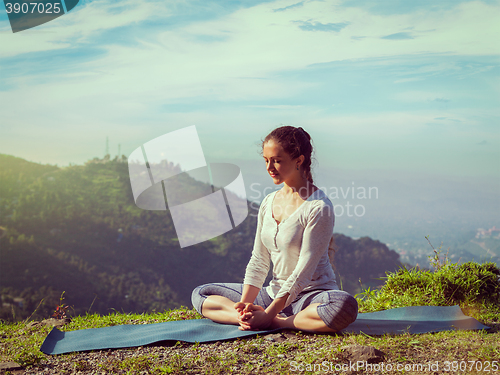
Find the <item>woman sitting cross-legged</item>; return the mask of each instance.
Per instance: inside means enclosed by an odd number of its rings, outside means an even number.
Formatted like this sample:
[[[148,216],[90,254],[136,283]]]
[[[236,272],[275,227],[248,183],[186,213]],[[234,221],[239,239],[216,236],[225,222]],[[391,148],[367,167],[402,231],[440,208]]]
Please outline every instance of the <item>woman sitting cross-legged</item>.
[[[233,283],[216,283],[199,286],[193,291],[192,302],[198,312],[215,322],[238,325],[241,330],[259,330],[282,327],[314,332],[336,332],[346,327],[356,319],[358,311],[357,301],[348,293],[338,289],[329,259],[329,250],[333,241],[334,212],[332,203],[324,193],[313,184],[310,167],[312,151],[311,139],[308,133],[300,127],[284,126],[273,130],[262,142],[262,152],[268,172],[276,185],[283,184],[281,189],[271,193],[264,198],[259,209],[257,230],[251,258],[247,266],[243,284]],[[267,287],[262,288],[268,273],[271,261],[273,265],[273,278]]]

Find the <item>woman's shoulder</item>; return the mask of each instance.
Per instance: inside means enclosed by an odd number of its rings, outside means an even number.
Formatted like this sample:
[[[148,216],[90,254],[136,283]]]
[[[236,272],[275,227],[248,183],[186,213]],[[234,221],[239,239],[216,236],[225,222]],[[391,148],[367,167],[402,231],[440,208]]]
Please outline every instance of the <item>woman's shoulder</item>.
[[[334,207],[332,203],[326,194],[320,189],[318,189],[311,195],[307,202],[308,206],[302,212],[305,217],[310,220],[317,216],[334,217]]]
[[[323,223],[321,226],[327,225],[328,227],[334,224],[335,220],[334,208],[330,200],[322,190],[318,189],[312,194],[304,204],[306,205],[301,211],[298,219],[301,225],[305,227],[312,222],[319,222]],[[329,228],[328,232],[331,237],[331,234]]]
[[[324,192],[322,189],[318,188],[313,193],[311,197],[312,199],[310,200],[311,204],[311,207],[317,207],[322,208],[320,207],[328,206],[333,208],[333,205],[329,198]]]
[[[260,210],[265,210],[269,204],[271,204],[272,201],[275,194],[276,194],[277,190],[274,191],[266,195],[262,201],[260,205]]]

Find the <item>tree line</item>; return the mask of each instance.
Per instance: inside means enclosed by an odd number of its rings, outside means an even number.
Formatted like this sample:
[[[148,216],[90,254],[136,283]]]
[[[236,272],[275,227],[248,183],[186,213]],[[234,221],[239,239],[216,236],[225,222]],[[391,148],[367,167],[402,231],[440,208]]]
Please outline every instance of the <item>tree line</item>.
[[[209,282],[241,282],[251,253],[256,227],[256,210],[248,205],[251,215],[236,228],[214,239],[182,249],[179,245],[169,211],[148,211],[137,208],[133,200],[125,158],[105,159],[96,158],[82,165],[72,165],[64,168],[34,163],[8,155],[0,155],[0,292],[1,296],[0,319],[7,320],[50,317],[63,296],[70,314],[100,313],[106,314],[112,311],[135,312],[159,311],[182,306],[190,306],[191,291],[198,285]],[[380,277],[400,266],[398,254],[379,242],[366,237],[356,240],[337,233],[336,238],[338,249],[335,255],[335,268],[339,282],[344,290],[357,294],[363,287],[381,285]],[[196,189],[201,187],[192,180],[184,189]]]

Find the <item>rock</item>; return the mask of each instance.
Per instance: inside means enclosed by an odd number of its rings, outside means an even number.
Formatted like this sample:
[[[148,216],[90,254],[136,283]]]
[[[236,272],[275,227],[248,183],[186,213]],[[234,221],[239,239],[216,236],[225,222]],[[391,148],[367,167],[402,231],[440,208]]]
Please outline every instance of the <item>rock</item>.
[[[0,370],[18,370],[22,369],[22,366],[15,362],[11,362],[13,361],[9,362],[6,362],[0,363]]]
[[[287,337],[284,335],[280,333],[276,333],[274,334],[269,334],[265,336],[265,338],[267,341],[276,342],[282,342],[287,340]]]
[[[369,363],[378,363],[383,361],[385,354],[381,351],[371,346],[355,345],[344,346],[343,348],[348,358],[352,362],[362,361]]]
[[[56,327],[60,327],[70,323],[72,319],[68,318],[60,319],[49,318],[42,321],[41,323],[46,325]]]
[[[32,328],[37,326],[40,325],[40,322],[33,321],[29,323],[26,326],[26,328]]]
[[[283,330],[285,331],[281,331],[280,333],[285,339],[293,341],[297,341],[297,331],[289,330]]]

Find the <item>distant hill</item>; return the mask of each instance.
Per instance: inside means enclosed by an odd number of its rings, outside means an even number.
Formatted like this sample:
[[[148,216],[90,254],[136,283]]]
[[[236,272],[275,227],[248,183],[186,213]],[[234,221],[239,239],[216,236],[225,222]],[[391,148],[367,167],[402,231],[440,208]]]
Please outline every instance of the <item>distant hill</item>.
[[[384,284],[384,280],[379,279],[385,276],[386,270],[391,272],[402,266],[398,254],[379,241],[367,237],[363,237],[356,240],[341,234],[335,234],[335,240],[338,250],[335,254],[333,263],[337,277],[339,286],[342,285],[342,289],[355,294],[369,287],[373,288]]]
[[[169,211],[146,211],[135,207],[131,190],[126,159],[94,159],[83,165],[75,165],[62,168],[34,163],[12,156],[0,154],[0,292],[1,296],[0,319],[17,320],[31,316],[50,317],[64,290],[65,303],[71,306],[73,314],[84,314],[89,311],[105,314],[113,310],[128,312],[160,311],[182,305],[190,306],[191,292],[195,286],[209,282],[241,282],[251,253],[256,227],[256,212],[249,204],[250,216],[235,229],[209,241],[181,249],[178,243]],[[374,286],[383,283],[374,279],[385,275],[385,271],[392,271],[400,265],[398,255],[382,243],[366,237],[356,240],[340,234],[335,237],[339,249],[335,255],[335,268],[342,288],[354,294],[360,291],[360,279],[363,287]],[[190,181],[194,189],[200,182]]]

